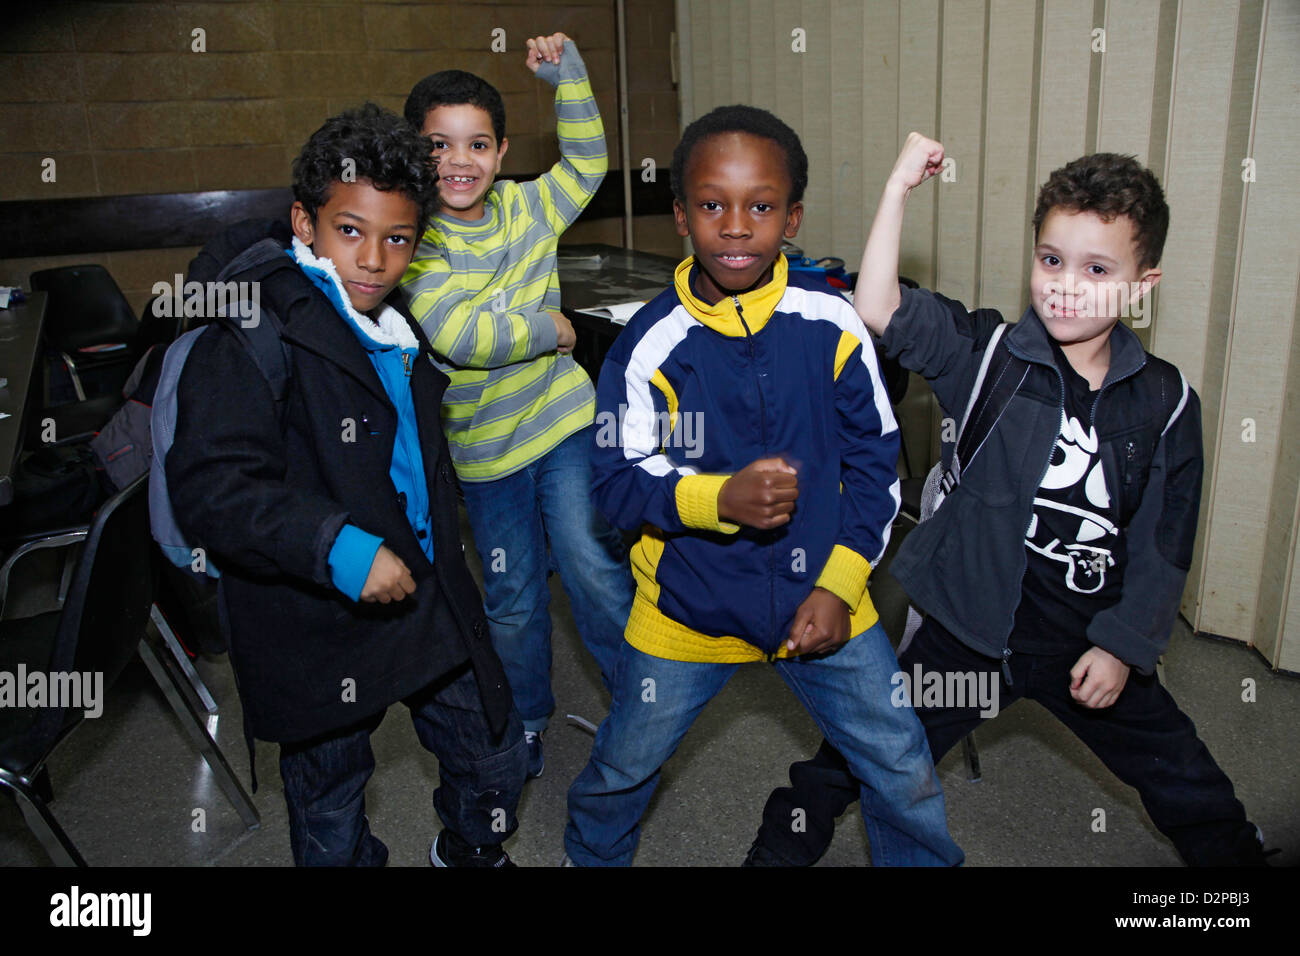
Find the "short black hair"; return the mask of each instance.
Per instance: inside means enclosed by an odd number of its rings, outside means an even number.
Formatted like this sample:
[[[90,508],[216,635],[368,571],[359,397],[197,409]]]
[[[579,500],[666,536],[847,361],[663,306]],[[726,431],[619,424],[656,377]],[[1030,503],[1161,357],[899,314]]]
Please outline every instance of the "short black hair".
[[[431,158],[428,141],[415,132],[396,114],[369,102],[360,107],[345,111],[330,118],[312,134],[293,163],[293,193],[314,221],[319,208],[327,202],[331,188],[335,182],[367,180],[380,191],[396,189],[416,203],[420,210],[420,228],[437,207],[438,199],[436,167]]]
[[[498,147],[505,137],[505,108],[501,95],[495,87],[477,75],[460,70],[445,70],[425,77],[413,87],[405,102],[404,113],[407,122],[418,132],[422,130],[428,111],[443,105],[472,105],[488,112]]]
[[[1122,215],[1128,216],[1135,225],[1137,255],[1139,268],[1153,267],[1159,263],[1167,234],[1170,212],[1158,179],[1134,157],[1112,153],[1096,153],[1081,157],[1054,171],[1040,190],[1033,219],[1034,235],[1037,242],[1042,223],[1053,208],[1060,208],[1072,212],[1093,212],[1107,223]]]
[[[731,132],[741,132],[773,140],[784,152],[791,183],[790,204],[801,201],[807,182],[807,157],[797,133],[769,111],[747,105],[737,104],[716,108],[688,125],[673,153],[670,176],[672,192],[677,200],[686,202],[684,175],[686,166],[696,146],[710,137]]]

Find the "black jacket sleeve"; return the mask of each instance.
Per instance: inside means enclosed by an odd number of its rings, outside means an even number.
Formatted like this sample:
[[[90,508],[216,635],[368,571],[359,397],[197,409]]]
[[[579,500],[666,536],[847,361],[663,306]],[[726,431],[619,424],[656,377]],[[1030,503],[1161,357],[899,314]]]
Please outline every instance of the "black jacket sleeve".
[[[1120,601],[1094,616],[1087,631],[1089,642],[1112,653],[1143,674],[1150,674],[1168,644],[1191,562],[1198,519],[1203,467],[1201,410],[1198,395],[1187,385],[1185,403],[1174,414],[1156,448],[1142,500],[1127,528],[1128,558]]]
[[[1001,314],[992,309],[979,309],[971,312],[960,302],[927,290],[902,288],[900,305],[893,315],[882,339],[888,357],[926,378],[947,415],[958,419],[965,410],[983,353],[995,329],[1003,320]]]
[[[197,339],[188,357],[177,386],[177,420],[173,445],[166,458],[167,483],[177,522],[187,539],[217,555],[219,568],[223,560],[253,575],[286,574],[331,586],[327,554],[349,514],[337,502],[286,485],[285,442],[269,385],[244,347],[226,327],[214,323]]]

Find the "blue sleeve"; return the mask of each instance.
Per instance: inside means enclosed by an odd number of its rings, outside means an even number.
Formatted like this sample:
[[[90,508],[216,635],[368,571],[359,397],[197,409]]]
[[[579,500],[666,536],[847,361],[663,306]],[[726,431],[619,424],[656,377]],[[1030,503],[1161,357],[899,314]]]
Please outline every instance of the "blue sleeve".
[[[851,609],[858,607],[872,569],[882,559],[900,503],[900,485],[897,475],[899,434],[873,347],[864,348],[859,339],[836,378],[835,401],[841,459],[839,529],[833,550],[816,584],[839,595]],[[854,337],[845,332],[840,345],[853,342]]]
[[[351,524],[345,524],[340,530],[328,555],[328,562],[332,581],[335,587],[353,601],[359,600],[376,553],[383,542],[382,538],[370,534]]]
[[[739,526],[719,519],[716,500],[729,475],[698,475],[693,468],[676,465],[664,451],[663,442],[671,416],[666,397],[654,378],[659,369],[649,367],[636,352],[629,329],[617,340],[602,366],[597,388],[596,438],[593,453],[592,503],[618,528],[631,529],[647,522],[665,531],[706,530],[727,533],[737,533]]]

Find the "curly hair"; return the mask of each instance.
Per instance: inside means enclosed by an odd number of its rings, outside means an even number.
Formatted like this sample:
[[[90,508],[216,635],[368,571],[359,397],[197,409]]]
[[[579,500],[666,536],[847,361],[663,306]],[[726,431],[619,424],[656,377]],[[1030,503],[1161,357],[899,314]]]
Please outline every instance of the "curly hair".
[[[495,87],[476,75],[460,70],[445,70],[425,77],[413,87],[405,103],[404,114],[407,121],[417,132],[422,130],[428,111],[442,105],[471,105],[482,109],[489,114],[498,147],[505,137],[505,109],[501,95]]]
[[[1054,171],[1040,190],[1033,219],[1035,240],[1048,213],[1055,208],[1076,212],[1093,212],[1107,223],[1122,215],[1128,217],[1135,225],[1138,268],[1154,267],[1160,262],[1169,224],[1169,209],[1158,179],[1133,157],[1110,153],[1095,153],[1077,159]]]
[[[333,184],[340,181],[366,180],[381,191],[396,189],[416,203],[420,210],[422,227],[438,204],[436,165],[431,160],[428,140],[415,132],[396,114],[369,102],[358,108],[348,110],[329,118],[309,139],[293,163],[293,193],[314,221],[318,209],[326,203]]]
[[[686,167],[696,146],[711,137],[730,132],[741,132],[773,140],[784,153],[791,182],[790,203],[801,202],[807,183],[808,160],[798,135],[785,123],[768,111],[747,105],[737,104],[729,106],[718,107],[688,125],[673,153],[670,176],[672,192],[677,200],[686,202],[684,176]]]

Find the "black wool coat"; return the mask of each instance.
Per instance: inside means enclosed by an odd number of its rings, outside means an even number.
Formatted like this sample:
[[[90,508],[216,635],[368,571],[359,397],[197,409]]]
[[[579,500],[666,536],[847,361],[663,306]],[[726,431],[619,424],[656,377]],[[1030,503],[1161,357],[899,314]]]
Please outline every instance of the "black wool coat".
[[[291,283],[293,295],[267,295],[275,283],[262,283],[262,316],[280,320],[291,373],[283,410],[277,414],[271,388],[231,326],[214,322],[195,342],[178,383],[175,441],[165,460],[168,486],[178,523],[190,543],[205,548],[221,572],[221,591],[230,626],[230,651],[250,735],[273,742],[301,741],[354,723],[427,686],[468,661],[472,663],[492,733],[501,734],[511,707],[509,684],[490,642],[480,592],[467,567],[459,535],[456,486],[438,412],[448,380],[432,363],[428,340],[397,301],[422,349],[410,375],[432,515],[435,560],[428,561],[404,513],[389,474],[398,417],[365,351],[346,321],[286,256],[301,284]],[[416,593],[389,605],[352,602],[332,586],[327,559],[337,533],[346,522],[378,536],[408,565],[416,583]]]

